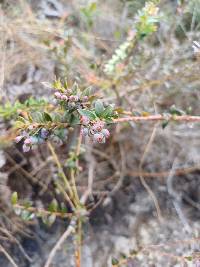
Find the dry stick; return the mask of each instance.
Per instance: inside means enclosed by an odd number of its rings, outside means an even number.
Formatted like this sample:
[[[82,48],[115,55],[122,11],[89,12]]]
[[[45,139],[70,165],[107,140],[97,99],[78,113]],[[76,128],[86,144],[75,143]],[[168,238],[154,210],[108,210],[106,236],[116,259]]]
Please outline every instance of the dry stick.
[[[72,189],[63,171],[62,167],[52,146],[49,142],[48,145],[54,158],[59,169],[63,174],[63,178],[67,186],[71,196],[73,197],[73,192],[75,195],[75,196],[77,204],[79,203],[79,199],[77,190],[75,182],[75,179],[74,172],[71,173],[73,177],[72,178],[73,186],[74,188]],[[57,251],[70,234],[74,232],[75,230],[73,226],[71,224],[72,221],[71,221],[67,229],[60,238],[50,253],[46,263],[45,263],[44,267],[49,267]],[[76,154],[77,156],[78,157],[80,153],[81,137],[79,137]],[[78,251],[78,257],[80,263],[80,251]],[[78,168],[78,159],[77,157],[76,165]],[[65,194],[66,196],[66,191]],[[70,198],[69,199],[70,201]],[[80,224],[80,221],[79,222]]]
[[[48,142],[48,146],[56,163],[58,168],[60,172],[64,182],[69,192],[70,196],[69,198],[68,196],[68,200],[72,207],[73,206],[74,206],[70,198],[71,197],[73,197],[73,192],[70,185],[68,180],[65,174],[57,156],[53,147],[50,142]]]
[[[32,258],[30,258],[20,243],[17,239],[18,238],[13,237],[15,236],[11,234],[8,230],[1,227],[0,226],[0,231],[10,238],[11,241],[17,244],[20,250],[24,256],[30,263],[33,262]]]
[[[74,169],[71,169],[70,173],[72,184],[73,191],[74,193],[74,197],[76,201],[76,204],[80,204],[78,203],[80,202],[78,194],[77,189],[75,178],[75,173]]]
[[[81,265],[81,259],[82,253],[81,249],[82,235],[82,222],[80,218],[80,216],[77,221],[77,229],[78,233],[77,233],[79,237],[77,241],[77,247],[75,247],[76,251],[75,252],[76,263],[76,267],[80,267]],[[78,143],[77,141],[76,152],[76,175],[78,175],[79,169],[79,159],[81,146],[82,138],[81,132],[79,132]],[[81,201],[79,198],[79,197],[78,193],[75,178],[75,174],[73,169],[71,173],[72,175],[72,180],[74,187],[74,192],[77,199],[78,203],[81,203]]]
[[[96,164],[94,158],[92,154],[92,150],[93,150],[92,146],[87,146],[87,151],[86,158],[88,166],[88,177],[87,181],[88,181],[87,185],[87,189],[81,197],[81,203],[84,204],[86,203],[89,196],[92,196],[93,192],[93,185],[95,165]]]
[[[142,175],[142,167],[146,157],[149,151],[155,137],[156,132],[157,124],[156,124],[153,129],[153,131],[147,144],[139,165],[139,176],[142,184],[147,191],[151,197],[155,205],[158,217],[158,218],[161,222],[162,214],[161,216],[161,211],[157,200],[155,195],[151,189],[146,182],[143,176]]]
[[[76,175],[79,171],[79,162],[80,150],[81,148],[82,136],[80,132],[79,134],[76,150]],[[78,195],[76,183],[75,178],[75,173],[73,169],[71,171],[71,175],[73,186],[74,193],[77,203],[79,203],[80,202],[79,195]]]
[[[1,250],[3,254],[4,252],[4,254],[9,261],[14,267],[18,267],[18,266],[14,261],[12,258],[4,248],[0,245],[0,252]]]
[[[78,234],[77,243],[78,248],[77,248],[75,253],[76,263],[76,267],[81,267],[81,259],[82,253],[81,253],[82,237],[82,222],[80,218],[79,218],[77,222],[77,233],[78,231],[77,236]]]
[[[75,227],[71,226],[71,222],[66,230],[57,242],[56,244],[51,251],[45,264],[44,267],[49,267],[57,251],[68,237],[74,232],[74,228]]]

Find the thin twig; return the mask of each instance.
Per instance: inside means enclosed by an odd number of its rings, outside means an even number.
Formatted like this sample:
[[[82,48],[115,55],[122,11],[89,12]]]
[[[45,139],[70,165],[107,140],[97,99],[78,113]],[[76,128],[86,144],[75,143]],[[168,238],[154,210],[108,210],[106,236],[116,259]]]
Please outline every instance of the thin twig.
[[[62,177],[65,184],[68,190],[71,197],[73,197],[73,192],[70,185],[68,180],[64,172],[60,162],[57,156],[53,147],[50,142],[48,142],[48,146],[56,163],[57,166],[60,172],[61,176]]]
[[[0,245],[0,252],[1,250],[3,254],[4,252],[4,254],[11,264],[15,267],[19,267],[14,261],[12,258],[4,248]]]
[[[158,203],[157,199],[155,195],[151,189],[146,182],[143,176],[142,175],[142,167],[146,157],[149,151],[155,137],[157,126],[157,124],[156,124],[153,129],[153,131],[147,144],[139,165],[139,176],[142,184],[147,191],[151,197],[155,205],[158,217],[158,218],[161,222],[162,215],[161,214],[161,210]]]
[[[57,251],[62,245],[67,238],[75,231],[74,227],[70,223],[67,229],[66,230],[57,242],[56,244],[51,251],[45,264],[44,267],[49,267]]]
[[[70,213],[54,212],[39,208],[33,207],[26,207],[22,205],[16,204],[15,203],[14,208],[17,209],[26,210],[35,214],[42,214],[49,215],[53,214],[57,216],[58,217],[64,218],[68,218],[72,217],[72,215],[74,214]]]
[[[20,243],[17,239],[18,238],[13,237],[15,236],[13,235],[5,228],[0,227],[0,231],[9,237],[11,241],[12,241],[17,244],[20,250],[24,256],[30,263],[33,262],[33,261],[26,252]]]
[[[180,116],[167,114],[167,118],[165,115],[158,114],[158,115],[140,116],[127,116],[129,117],[113,119],[113,123],[127,122],[132,121],[136,122],[145,121],[163,121],[168,120],[166,121],[171,121],[186,122],[184,123],[191,122],[200,122],[200,116],[180,115],[182,116]]]

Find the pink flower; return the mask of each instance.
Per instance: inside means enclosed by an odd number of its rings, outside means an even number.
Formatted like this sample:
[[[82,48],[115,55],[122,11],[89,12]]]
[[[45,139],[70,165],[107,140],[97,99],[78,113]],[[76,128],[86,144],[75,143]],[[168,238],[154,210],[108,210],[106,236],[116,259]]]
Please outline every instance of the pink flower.
[[[104,138],[109,138],[110,137],[110,133],[108,129],[104,129],[100,132],[106,137]]]
[[[81,124],[86,125],[88,125],[90,123],[90,119],[86,116],[82,116],[80,120]]]
[[[18,136],[15,138],[15,142],[18,143],[22,140],[24,136]]]
[[[105,136],[101,133],[96,133],[95,135],[94,133],[93,139],[95,142],[100,143],[105,143]]]

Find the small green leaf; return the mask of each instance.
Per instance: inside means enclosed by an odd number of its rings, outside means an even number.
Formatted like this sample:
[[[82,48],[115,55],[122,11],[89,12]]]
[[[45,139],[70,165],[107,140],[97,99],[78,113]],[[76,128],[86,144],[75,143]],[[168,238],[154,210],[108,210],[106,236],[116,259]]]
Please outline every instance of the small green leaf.
[[[18,116],[17,120],[25,124],[26,124],[27,121],[26,121],[24,117],[20,116]]]
[[[89,12],[95,12],[97,8],[97,4],[94,2],[90,4],[89,8]]]
[[[72,89],[72,92],[74,95],[78,93],[79,89],[78,85],[75,81],[74,83],[71,89]]]
[[[79,124],[80,121],[78,117],[73,114],[72,114],[69,121],[70,121],[71,126],[73,126]]]
[[[182,110],[178,108],[174,105],[173,104],[170,108],[169,113],[173,115],[179,115],[177,116],[185,115],[185,112]]]
[[[193,259],[193,257],[191,256],[187,256],[183,258],[187,259],[185,260],[192,261]]]
[[[112,258],[112,265],[117,265],[119,262],[116,258]]]
[[[61,212],[63,213],[67,213],[67,209],[64,203],[63,202],[59,205],[61,205]]]
[[[42,113],[38,111],[39,112],[35,112],[31,114],[33,121],[37,122],[38,123],[44,122],[44,118]]]
[[[55,214],[51,214],[47,219],[47,222],[48,226],[52,226],[56,219],[56,215]]]
[[[48,208],[49,211],[52,212],[57,212],[58,208],[58,203],[56,199],[53,199]]]
[[[80,115],[88,117],[90,120],[95,120],[96,118],[96,116],[94,112],[87,110],[80,109],[77,111],[81,114]]]
[[[169,120],[166,120],[162,122],[162,128],[164,129],[168,126],[169,122]]]
[[[43,115],[45,121],[48,122],[52,122],[52,118],[51,118],[50,114],[49,114],[46,112],[44,112]]]
[[[127,258],[126,253],[125,255],[122,251],[120,254],[120,258],[125,259]]]
[[[23,204],[24,208],[27,209],[31,207],[32,205],[32,203],[30,201],[26,200]]]
[[[108,107],[106,107],[103,113],[103,117],[106,118],[112,116],[114,109],[110,104]]]
[[[24,127],[24,123],[20,121],[16,121],[14,126],[16,129],[20,129]]]
[[[91,94],[92,88],[90,87],[86,87],[88,88],[84,89],[81,95],[82,96],[90,96]]]
[[[56,219],[56,215],[54,214],[49,215],[45,214],[41,214],[41,216],[43,223],[49,226],[50,226],[54,223]]]
[[[11,196],[11,201],[12,205],[16,205],[18,201],[18,193],[17,192],[13,192]]]
[[[95,103],[95,111],[96,115],[100,117],[103,113],[105,109],[103,103],[99,100],[98,99]]]
[[[32,213],[27,210],[23,210],[21,213],[21,217],[24,221],[28,221],[34,218],[35,217],[34,213]]]

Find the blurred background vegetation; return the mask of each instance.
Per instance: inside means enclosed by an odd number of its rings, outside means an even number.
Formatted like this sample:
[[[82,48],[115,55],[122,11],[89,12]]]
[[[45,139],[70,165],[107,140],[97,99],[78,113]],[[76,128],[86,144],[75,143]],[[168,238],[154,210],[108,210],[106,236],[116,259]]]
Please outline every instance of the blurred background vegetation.
[[[109,0],[105,1],[63,0],[0,0],[0,88],[1,92],[0,121],[1,134],[0,139],[0,249],[1,253],[0,266],[39,267],[43,266],[52,248],[68,224],[68,220],[57,218],[52,226],[44,225],[40,218],[28,222],[14,213],[10,200],[12,192],[17,191],[20,199],[30,200],[35,207],[46,208],[55,199],[61,205],[64,201],[59,191],[54,186],[54,181],[59,177],[58,170],[46,145],[41,145],[37,150],[24,154],[20,146],[12,143],[16,134],[14,122],[18,114],[25,116],[29,110],[52,109],[52,89],[50,85],[56,77],[67,78],[71,84],[75,81],[83,88],[90,86],[107,103],[113,103],[122,110],[131,114],[144,115],[170,112],[171,108],[187,114],[200,115],[200,81],[199,77],[200,65],[199,58],[192,49],[193,41],[200,41],[200,0],[168,0],[154,1],[159,8],[159,18],[157,30],[145,38],[142,34],[136,43],[131,43],[123,59],[109,69],[108,64],[113,64],[113,56],[117,54],[117,49],[123,49],[135,34],[138,11],[142,9],[147,1],[141,0]],[[111,137],[107,144],[99,145],[86,142],[82,144],[80,161],[81,171],[77,179],[77,187],[80,194],[88,187],[88,180],[92,175],[92,193],[89,200],[92,206],[98,205],[92,212],[84,228],[81,267],[100,267],[117,265],[117,261],[130,256],[121,266],[197,266],[199,255],[200,183],[199,179],[200,169],[200,127],[198,123],[170,123],[163,129],[162,125],[153,123],[137,123],[129,122],[110,127]],[[66,174],[68,174],[78,132],[74,130],[66,135],[66,143],[55,150]],[[68,240],[55,256],[52,265],[57,267],[74,266],[74,255],[73,240]],[[153,193],[161,211],[162,221],[158,220],[156,210],[149,191]],[[146,247],[145,253],[139,253],[142,247]]]

